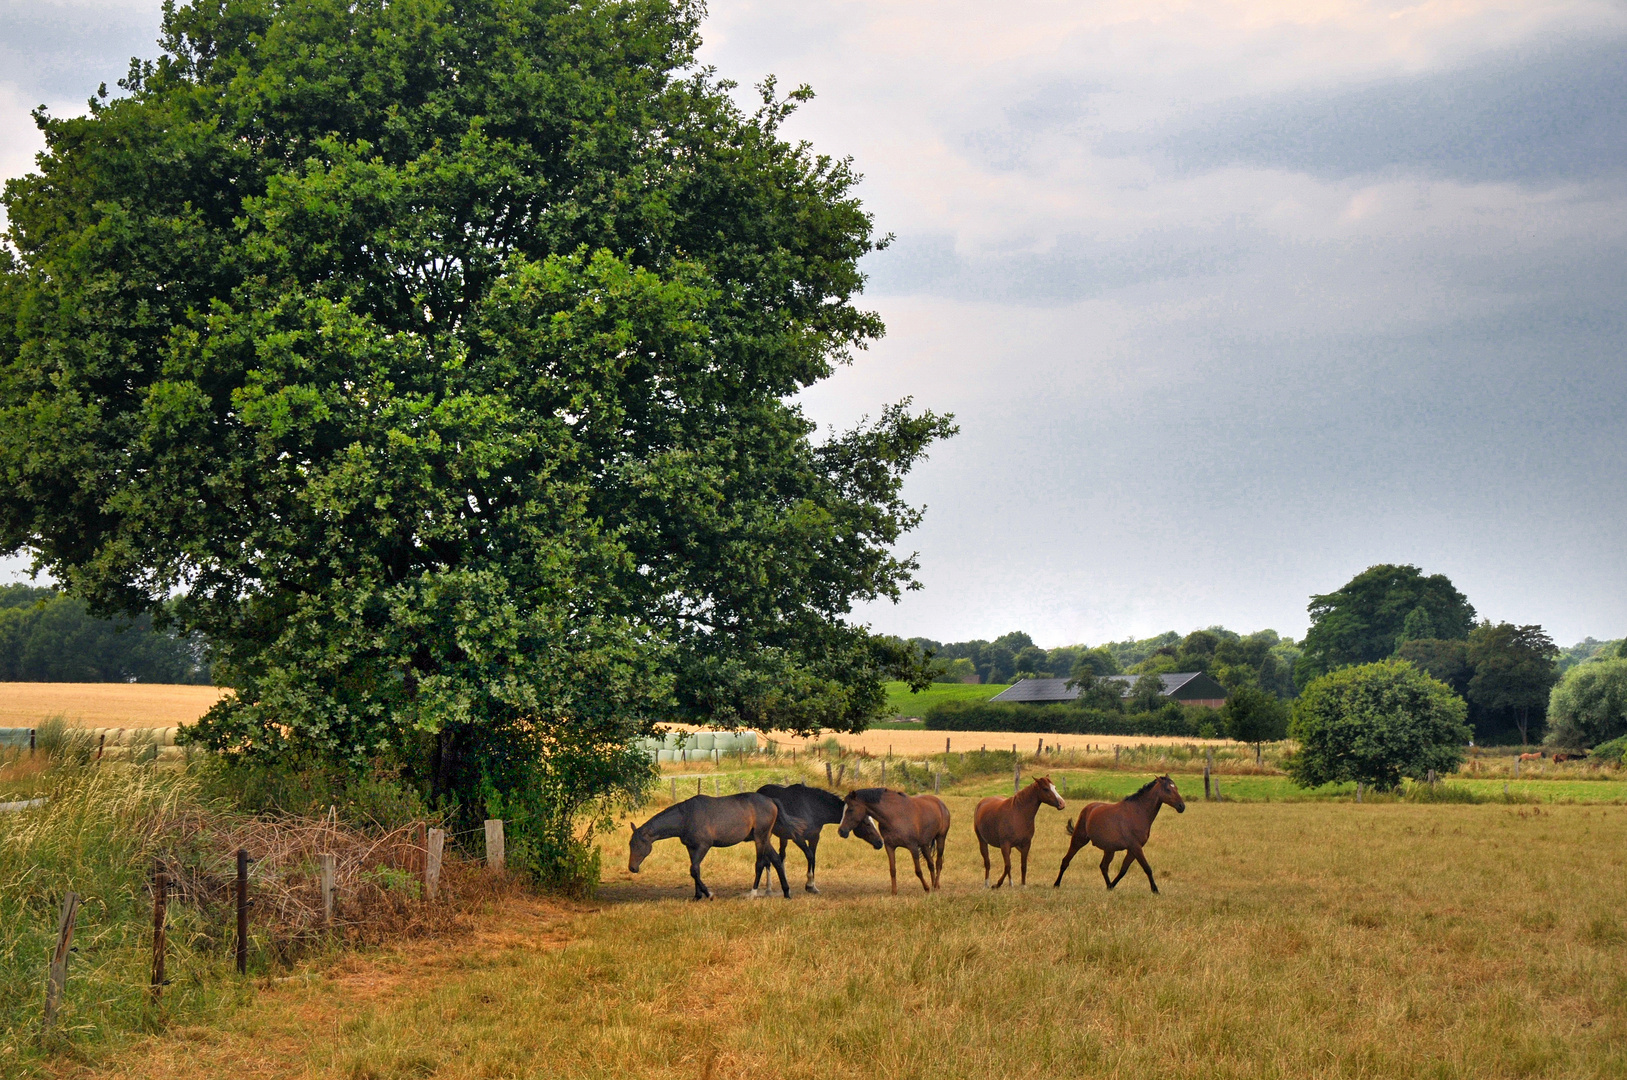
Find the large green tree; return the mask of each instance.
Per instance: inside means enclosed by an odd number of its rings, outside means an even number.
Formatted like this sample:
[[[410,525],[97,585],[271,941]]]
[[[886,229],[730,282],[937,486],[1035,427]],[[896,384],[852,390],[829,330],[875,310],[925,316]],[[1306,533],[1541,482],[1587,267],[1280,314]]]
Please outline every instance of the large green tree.
[[[1627,735],[1627,658],[1607,658],[1589,661],[1571,668],[1551,691],[1547,709],[1548,731],[1546,741],[1552,745],[1575,750],[1587,748]]]
[[[1475,610],[1444,574],[1427,575],[1413,565],[1385,565],[1371,566],[1334,593],[1313,596],[1308,609],[1312,620],[1293,674],[1301,687],[1323,674],[1348,665],[1371,663],[1392,656],[1403,641],[1427,639],[1465,640],[1474,625]]]
[[[208,673],[201,642],[154,630],[150,613],[130,619],[97,619],[88,614],[82,601],[65,596],[53,588],[14,584],[0,587],[0,681],[208,683]]]
[[[1471,732],[1466,722],[1467,704],[1446,686],[1401,659],[1343,668],[1310,682],[1294,705],[1288,734],[1300,744],[1287,766],[1291,776],[1302,786],[1316,786],[1331,782],[1362,781],[1380,790],[1393,789],[1404,777],[1421,778],[1430,770],[1450,772],[1460,764]]]
[[[1533,718],[1540,724],[1545,717],[1550,691],[1558,679],[1558,647],[1539,625],[1518,626],[1504,622],[1496,624],[1485,621],[1469,634],[1466,657],[1474,672],[1467,685],[1467,698],[1487,720],[1499,716],[1508,718],[1518,730],[1522,744],[1528,743]]]
[[[539,866],[562,857],[574,815],[596,797],[643,782],[627,740],[657,718],[790,728],[860,728],[883,706],[883,677],[926,677],[914,650],[853,623],[851,604],[909,588],[914,562],[891,551],[919,514],[900,499],[902,477],[932,441],[953,431],[947,419],[899,406],[823,442],[793,400],[883,330],[856,302],[860,258],[878,246],[848,163],[780,139],[777,128],[805,90],[743,114],[722,82],[694,63],[700,4],[662,0],[205,0],[166,11],[160,59],[133,64],[118,96],[98,95],[83,119],[39,119],[48,146],[36,173],[6,185],[9,248],[0,271],[0,549],[26,549],[98,614],[153,612],[209,637],[219,671],[238,694],[207,717],[199,733],[218,749],[391,767],[471,815],[499,809],[537,836]]]

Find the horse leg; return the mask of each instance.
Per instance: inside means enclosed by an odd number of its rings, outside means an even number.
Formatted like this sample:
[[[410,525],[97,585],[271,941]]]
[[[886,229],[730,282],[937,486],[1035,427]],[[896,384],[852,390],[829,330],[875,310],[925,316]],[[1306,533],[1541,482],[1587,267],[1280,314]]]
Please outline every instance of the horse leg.
[[[936,844],[937,852],[935,864],[933,868],[933,889],[941,889],[941,876],[947,844],[947,831],[938,837]]]
[[[1159,890],[1149,863],[1144,856],[1143,850],[1139,847],[1129,849],[1136,860],[1141,866],[1146,874],[1153,893],[1158,894]],[[1127,857],[1126,864],[1129,861]]]
[[[988,844],[979,836],[979,843],[985,870],[985,879],[984,884],[986,889],[991,888],[990,883],[991,865]]]
[[[912,845],[910,848],[916,874],[922,885],[925,892],[930,893],[931,887],[922,872],[921,866],[920,849],[919,845]],[[929,850],[928,858],[930,863],[931,855]]]
[[[1029,843],[1024,843],[1018,847],[1021,859],[1021,883],[1022,887],[1026,888],[1026,872],[1029,853]]]
[[[1117,882],[1110,877],[1110,868],[1111,862],[1114,852],[1110,850],[1105,852],[1100,864],[1100,869],[1105,883],[1109,890],[1113,889]]]
[[[771,837],[762,844],[762,849],[767,859],[771,862],[780,882],[783,897],[789,899],[790,893],[788,880],[785,871],[783,857],[776,854],[773,848]],[[765,880],[765,894],[771,891],[771,886]]]
[[[1001,877],[995,884],[994,888],[998,888],[1012,877],[1011,858],[1011,847],[1009,843],[1002,843],[1001,848],[1004,869]]]
[[[695,900],[709,900],[713,898],[712,892],[704,883],[700,874],[701,863],[709,849],[708,845],[697,845],[690,848],[691,864],[691,874],[695,884]]]
[[[800,843],[807,861],[807,876],[804,890],[815,895],[820,893],[815,881],[816,867],[816,855],[819,838],[816,836],[810,840]]]
[[[886,849],[889,862],[889,867],[891,882],[891,889],[892,895],[897,896],[896,858],[895,857],[896,847],[891,844],[887,844]]]
[[[1079,839],[1080,832],[1076,832],[1068,850],[1063,859],[1055,882],[1053,887],[1059,887],[1066,871],[1079,849],[1085,845]]]
[[[1134,856],[1130,849],[1126,849],[1124,857],[1117,874],[1114,878],[1109,888],[1116,886],[1123,878],[1134,861]]]

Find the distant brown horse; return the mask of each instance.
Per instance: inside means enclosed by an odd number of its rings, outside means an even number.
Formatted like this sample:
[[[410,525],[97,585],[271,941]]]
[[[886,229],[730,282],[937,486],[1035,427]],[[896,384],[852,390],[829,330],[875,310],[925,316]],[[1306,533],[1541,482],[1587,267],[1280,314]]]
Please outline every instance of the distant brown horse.
[[[870,788],[849,792],[844,801],[844,811],[838,832],[844,838],[861,827],[868,818],[874,820],[887,851],[893,896],[897,894],[895,849],[902,846],[911,852],[917,876],[927,893],[939,887],[950,818],[948,807],[935,795],[910,796],[890,789]],[[931,885],[922,874],[921,855],[924,850],[927,855],[928,866],[931,871]]]
[[[1021,854],[1021,884],[1026,886],[1026,868],[1038,810],[1042,803],[1063,810],[1067,805],[1048,776],[1036,780],[1010,798],[988,797],[979,802],[974,813],[974,830],[979,842],[985,869],[985,888],[989,887],[991,868],[989,852],[990,845],[999,846],[1004,860],[1004,872],[992,887],[997,889],[1012,876],[1011,851],[1015,847]]]
[[[1085,806],[1076,823],[1070,822],[1067,827],[1072,838],[1069,850],[1063,860],[1054,886],[1060,886],[1064,874],[1078,850],[1092,842],[1105,853],[1099,867],[1108,889],[1113,889],[1125,875],[1132,860],[1139,862],[1146,874],[1153,893],[1159,892],[1152,870],[1143,853],[1143,848],[1149,838],[1152,824],[1161,806],[1167,804],[1184,814],[1184,802],[1171,778],[1166,775],[1152,780],[1135,793],[1116,803],[1092,803]],[[1113,855],[1120,850],[1127,852],[1116,877],[1109,878],[1109,868]]]

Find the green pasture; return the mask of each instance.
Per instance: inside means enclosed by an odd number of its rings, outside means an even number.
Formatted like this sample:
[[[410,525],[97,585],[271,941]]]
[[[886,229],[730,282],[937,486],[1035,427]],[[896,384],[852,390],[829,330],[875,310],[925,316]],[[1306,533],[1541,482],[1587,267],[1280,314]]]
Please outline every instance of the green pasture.
[[[912,693],[905,682],[895,681],[886,684],[887,702],[887,716],[919,717],[934,705],[951,701],[985,701],[1007,688],[1004,684],[933,684],[920,693]]]

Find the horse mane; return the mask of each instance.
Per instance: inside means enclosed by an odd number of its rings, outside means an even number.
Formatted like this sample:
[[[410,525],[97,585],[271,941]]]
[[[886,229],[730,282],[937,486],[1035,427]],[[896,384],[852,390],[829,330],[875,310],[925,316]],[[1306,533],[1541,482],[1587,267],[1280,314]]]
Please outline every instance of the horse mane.
[[[872,802],[881,797],[889,793],[890,789],[878,787],[870,787],[872,788],[857,789],[852,793],[866,802]]]
[[[1144,785],[1134,793],[1126,797],[1125,801],[1132,799],[1144,794],[1155,786],[1159,782],[1159,778],[1155,778]]]

